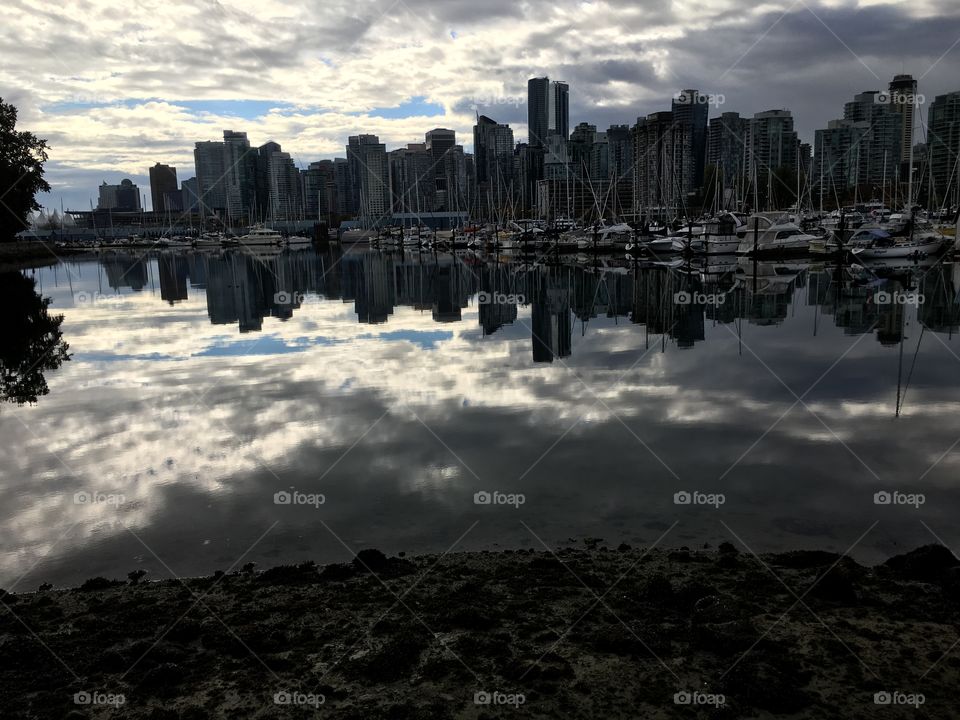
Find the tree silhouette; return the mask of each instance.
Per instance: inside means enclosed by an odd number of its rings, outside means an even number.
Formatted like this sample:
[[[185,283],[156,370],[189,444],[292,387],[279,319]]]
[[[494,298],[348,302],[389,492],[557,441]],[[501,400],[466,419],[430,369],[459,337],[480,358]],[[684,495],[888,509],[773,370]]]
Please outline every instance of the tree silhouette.
[[[64,316],[50,316],[47,310],[51,300],[40,296],[35,289],[35,280],[17,272],[0,273],[0,384],[0,400],[19,404],[34,403],[49,391],[44,375],[45,371],[58,369],[64,361],[69,360],[68,345],[62,338],[61,326]]]
[[[27,220],[30,212],[41,209],[36,200],[36,193],[50,191],[50,187],[44,178],[44,164],[48,158],[46,141],[38,138],[31,133],[16,130],[17,110],[13,105],[4,103],[0,97],[0,242],[14,240],[17,233],[28,227]]]

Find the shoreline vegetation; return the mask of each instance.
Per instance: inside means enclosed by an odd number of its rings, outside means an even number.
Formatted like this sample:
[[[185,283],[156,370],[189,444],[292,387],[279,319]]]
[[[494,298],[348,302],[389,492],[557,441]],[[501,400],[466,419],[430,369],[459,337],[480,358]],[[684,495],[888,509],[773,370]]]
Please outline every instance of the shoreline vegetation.
[[[142,571],[131,572],[127,581],[92,578],[78,588],[12,594],[0,591],[0,706],[3,718],[127,718],[155,720],[329,716],[351,719],[430,720],[507,717],[562,718],[892,718],[952,716],[960,671],[959,651],[960,561],[942,545],[925,546],[871,568],[829,551],[795,551],[755,556],[724,542],[718,549],[606,548],[595,541],[550,553],[530,550],[473,552],[388,558],[374,548],[361,551],[352,563],[319,566],[309,562],[257,571],[253,565],[203,578],[144,582]]]
[[[80,249],[61,248],[56,246],[52,243],[40,241],[25,241],[0,242],[0,272],[6,272],[19,271],[41,266],[52,266],[65,257],[81,254]]]

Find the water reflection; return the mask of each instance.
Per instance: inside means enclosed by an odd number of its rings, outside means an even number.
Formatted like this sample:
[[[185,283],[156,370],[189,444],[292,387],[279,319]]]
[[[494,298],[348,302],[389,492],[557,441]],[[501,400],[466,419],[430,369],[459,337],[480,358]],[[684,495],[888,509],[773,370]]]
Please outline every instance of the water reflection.
[[[929,329],[950,334],[960,327],[955,266],[933,261],[867,268],[854,275],[847,268],[804,260],[758,263],[733,257],[670,263],[644,263],[610,258],[552,263],[416,253],[406,255],[333,249],[324,253],[305,251],[261,257],[245,253],[138,256],[121,253],[105,255],[101,261],[111,289],[141,291],[148,285],[148,267],[155,262],[161,300],[173,304],[188,300],[189,287],[205,293],[210,322],[216,325],[236,325],[241,333],[262,332],[264,318],[290,319],[306,303],[319,299],[353,302],[357,323],[386,324],[399,306],[429,312],[436,323],[460,323],[473,298],[478,301],[479,322],[486,336],[518,320],[518,306],[530,306],[533,362],[551,362],[571,355],[574,320],[584,324],[599,317],[622,318],[675,340],[683,349],[705,340],[705,322],[736,324],[740,319],[759,326],[782,324],[798,291],[806,291],[805,304],[817,307],[848,335],[875,332],[881,345],[899,344],[909,302],[877,302],[878,293],[923,295],[918,321]]]
[[[586,535],[650,543],[676,521],[667,544],[715,543],[730,538],[720,519],[758,549],[809,546],[844,550],[877,519],[882,523],[857,549],[867,561],[931,540],[919,518],[949,538],[960,504],[957,487],[960,385],[956,342],[958,275],[951,264],[843,269],[810,262],[754,263],[725,258],[675,267],[590,258],[537,263],[468,256],[424,256],[329,250],[254,257],[241,253],[136,255],[115,253],[31,272],[38,293],[52,300],[74,360],[47,374],[50,392],[37,406],[0,412],[5,455],[0,463],[0,586],[33,567],[25,583],[76,582],[94,574],[121,575],[143,565],[156,577],[168,573],[153,553],[180,574],[198,574],[226,568],[254,544],[246,559],[267,565],[310,557],[322,562],[345,559],[344,543],[410,551],[443,551],[476,522],[461,548],[536,544],[521,519],[551,544]],[[871,498],[880,489],[925,491],[930,501],[920,512],[875,507]],[[682,489],[721,492],[729,499],[722,513],[674,506],[673,494]],[[478,490],[522,491],[529,499],[521,511],[477,507],[471,499]],[[327,496],[323,508],[277,507],[272,496],[290,487]],[[74,503],[78,491],[123,496],[117,505]],[[881,302],[882,293],[923,295],[924,303]]]
[[[0,394],[0,400],[19,404],[34,403],[49,392],[44,373],[58,369],[64,361],[69,360],[68,344],[62,340],[61,325],[64,317],[48,314],[50,299],[43,298],[35,291],[35,281],[19,273],[0,273]]]

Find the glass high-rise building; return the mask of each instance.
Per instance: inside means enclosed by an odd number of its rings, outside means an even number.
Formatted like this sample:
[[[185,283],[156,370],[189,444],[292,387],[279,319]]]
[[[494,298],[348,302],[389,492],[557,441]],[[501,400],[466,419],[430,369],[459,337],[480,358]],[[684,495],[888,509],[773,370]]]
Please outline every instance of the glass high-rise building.
[[[930,106],[928,113],[928,153],[931,172],[930,205],[935,208],[960,202],[960,179],[960,120],[960,90],[946,94],[937,96]]]
[[[564,82],[550,81],[548,77],[529,79],[528,84],[528,145],[535,147],[543,147],[547,145],[547,134],[556,134],[566,140],[570,135],[569,114],[569,85]]]
[[[908,166],[913,142],[918,83],[911,75],[907,74],[895,75],[889,86],[889,103],[901,116],[901,137],[899,145],[899,162]]]
[[[707,98],[694,89],[684,89],[672,102],[672,112],[675,123],[690,123],[692,134],[692,150],[694,158],[694,183],[697,188],[703,185],[707,148],[708,114],[709,108],[707,102]]]

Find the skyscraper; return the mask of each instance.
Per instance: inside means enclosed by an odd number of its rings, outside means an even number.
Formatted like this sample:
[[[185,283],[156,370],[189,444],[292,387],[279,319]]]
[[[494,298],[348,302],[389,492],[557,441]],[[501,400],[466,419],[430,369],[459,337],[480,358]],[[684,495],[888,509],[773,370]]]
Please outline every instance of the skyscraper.
[[[830,121],[826,129],[817,130],[815,134],[815,157],[814,172],[812,180],[819,195],[827,198],[830,205],[838,197],[842,200],[845,192],[848,188],[855,187],[864,182],[864,175],[868,172],[869,158],[865,151],[870,130],[870,122],[843,119]]]
[[[375,135],[359,135],[349,137],[346,149],[350,181],[350,188],[348,214],[357,214],[361,212],[361,186],[363,179],[368,173],[362,164],[365,153],[363,149],[366,145],[379,145],[379,138]]]
[[[455,183],[455,160],[451,157],[451,153],[456,146],[456,131],[440,128],[426,132],[425,137],[426,148],[433,158],[433,173],[435,180],[435,210],[450,210],[452,205],[449,190]]]
[[[199,191],[197,178],[193,177],[183,181],[181,185],[181,196],[180,206],[183,212],[194,212],[199,210]]]
[[[774,204],[774,195],[785,191],[792,194],[794,183],[790,183],[791,187],[783,188],[775,175],[779,171],[795,171],[797,166],[798,137],[794,127],[792,113],[784,108],[755,113],[750,125],[750,134],[748,168],[756,187],[756,195],[766,201],[766,205]]]
[[[104,182],[99,188],[98,210],[136,211],[141,210],[140,194],[138,186],[128,179],[124,179],[118,185],[110,185]]]
[[[691,124],[692,132],[692,150],[694,157],[694,185],[700,188],[703,184],[707,145],[708,116],[709,110],[707,98],[694,89],[684,89],[672,102],[672,110],[674,121],[680,123],[686,122]]]
[[[296,220],[302,216],[302,205],[300,179],[299,173],[289,153],[277,151],[270,153],[268,161],[268,170],[270,201],[270,210],[269,217],[274,220]]]
[[[958,202],[960,183],[960,122],[960,90],[946,94],[937,96],[930,106],[928,113],[928,150],[932,181],[932,188],[930,189],[931,205],[937,207]]]
[[[707,163],[717,168],[724,189],[733,189],[736,183],[736,179],[744,175],[744,160],[747,155],[747,147],[750,123],[748,119],[742,118],[738,112],[726,112],[719,116],[709,120]]]
[[[480,195],[481,203],[486,207],[491,201],[495,207],[486,208],[492,213],[497,208],[503,208],[510,199],[513,175],[514,155],[514,138],[512,129],[508,125],[498,123],[487,116],[480,116],[473,129],[474,137],[474,168],[477,190]]]
[[[551,82],[548,77],[529,79],[528,84],[528,145],[536,147],[547,145],[547,134],[557,134],[565,140],[569,137],[569,85],[564,82]]]
[[[693,154],[693,138],[692,127],[689,122],[675,122],[672,112],[658,112],[639,119],[633,130],[635,159],[634,164],[634,210],[652,216],[671,216],[678,211],[682,212],[687,195],[694,190],[695,165]]]
[[[179,210],[181,206],[178,195],[179,193],[176,168],[159,163],[149,169],[149,175],[151,190],[152,207],[155,212],[164,212],[168,210]]]
[[[569,112],[569,85],[564,82],[551,82],[548,98],[548,133],[554,133],[566,140],[570,135]]]
[[[543,147],[546,143],[546,138],[548,126],[548,99],[550,84],[549,77],[533,78],[528,80],[528,144],[532,147]]]
[[[903,179],[907,179],[906,172],[909,166],[909,161],[913,142],[918,83],[910,74],[895,75],[889,86],[889,101],[892,106],[901,116],[900,164],[904,171],[902,175]]]
[[[435,204],[436,185],[433,155],[428,151],[425,143],[414,143],[388,153],[392,210],[394,214],[412,214],[417,215],[432,211]]]
[[[879,186],[897,177],[902,149],[902,124],[904,116],[892,102],[886,102],[885,95],[877,91],[868,91],[856,95],[853,101],[846,103],[844,109],[844,119],[857,123],[867,123],[868,130],[855,150],[861,158],[861,171],[858,183]]]
[[[254,205],[256,164],[256,157],[251,148],[246,132],[227,130],[223,131],[224,168],[224,187],[227,217],[237,221],[242,217],[248,216]]]
[[[198,194],[197,201],[202,213],[207,216],[212,212],[225,212],[227,204],[224,179],[225,169],[224,163],[225,155],[223,142],[202,141],[195,144],[194,154]]]
[[[389,167],[385,145],[381,144],[378,137],[374,135],[351,136],[348,141],[347,151],[351,182],[354,196],[352,213],[372,223],[379,223],[389,216],[391,204],[390,200]]]

